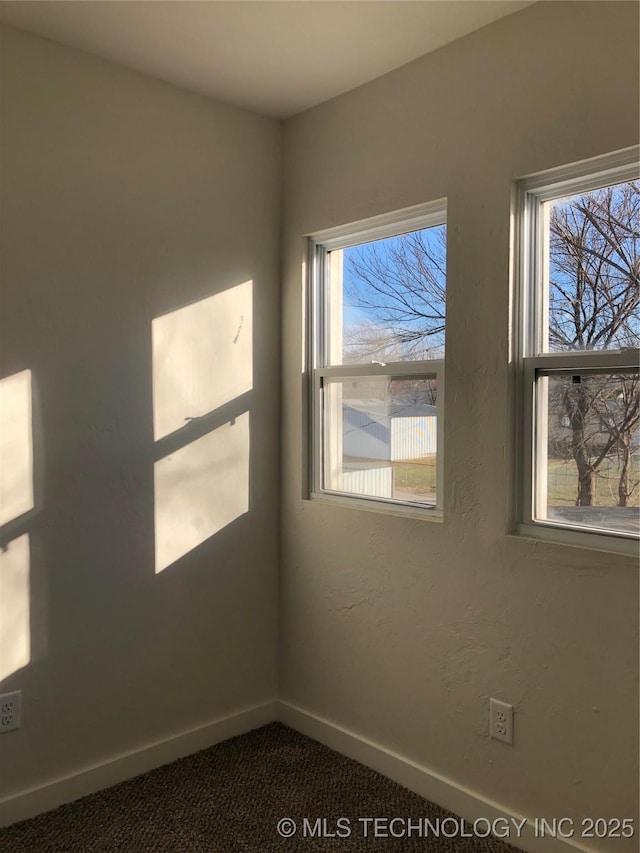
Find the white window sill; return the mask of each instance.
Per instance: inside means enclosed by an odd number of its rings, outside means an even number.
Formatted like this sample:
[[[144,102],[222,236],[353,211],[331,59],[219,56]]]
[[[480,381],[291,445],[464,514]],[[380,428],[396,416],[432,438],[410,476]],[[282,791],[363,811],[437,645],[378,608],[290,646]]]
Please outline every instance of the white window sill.
[[[387,515],[391,515],[439,523],[443,522],[443,514],[441,510],[430,507],[423,507],[410,504],[398,503],[376,499],[369,499],[362,497],[352,497],[324,492],[311,492],[310,500],[331,505]]]
[[[639,557],[640,549],[640,543],[636,537],[587,531],[566,526],[546,524],[538,522],[519,525],[516,538],[526,538],[545,541],[550,543],[630,556]]]

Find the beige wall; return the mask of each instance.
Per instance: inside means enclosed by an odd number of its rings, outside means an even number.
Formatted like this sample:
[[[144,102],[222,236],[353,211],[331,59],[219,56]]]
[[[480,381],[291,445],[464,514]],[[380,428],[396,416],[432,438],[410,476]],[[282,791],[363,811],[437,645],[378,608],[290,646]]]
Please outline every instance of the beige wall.
[[[3,105],[2,169],[3,175],[2,376],[31,369],[35,390],[35,431],[42,436],[35,457],[40,508],[30,525],[31,661],[0,684],[2,690],[23,690],[23,727],[1,739],[2,794],[10,795],[276,697],[276,642],[278,433],[280,124],[181,90],[51,42],[7,28],[2,41]],[[216,447],[198,445],[204,455],[158,479],[170,499],[158,526],[181,520],[181,508],[225,503],[214,483],[224,482],[241,490],[215,519],[202,519],[204,534],[219,522],[220,530],[156,575],[154,568],[154,463],[179,447],[154,445],[151,320],[203,299],[234,292],[242,295],[242,305],[228,308],[233,337],[221,345],[214,375],[200,378],[221,390],[212,420],[223,429]],[[164,406],[176,405],[177,424],[206,410],[191,411],[188,402],[205,405],[208,391],[193,389],[182,400],[180,384],[169,379]],[[178,346],[189,346],[189,317],[176,333]],[[232,349],[239,328],[252,329],[254,335]],[[208,465],[209,480],[197,480],[197,471]],[[225,431],[235,430],[238,441],[228,443]],[[169,346],[168,365],[178,355]],[[192,328],[207,329],[203,317]],[[248,410],[250,451],[246,446]],[[230,331],[216,328],[214,338]]]
[[[638,817],[638,567],[635,559],[591,550],[542,543],[508,535],[510,501],[509,306],[510,192],[514,178],[638,143],[638,6],[633,3],[553,3],[536,4],[286,123],[283,330],[283,572],[281,582],[281,698],[401,754],[511,810],[532,817]],[[303,234],[443,197],[448,198],[447,386],[444,525],[381,515],[302,500],[303,443]],[[514,748],[488,739],[488,697],[500,697],[516,706]],[[603,842],[597,849],[636,850],[634,842]]]

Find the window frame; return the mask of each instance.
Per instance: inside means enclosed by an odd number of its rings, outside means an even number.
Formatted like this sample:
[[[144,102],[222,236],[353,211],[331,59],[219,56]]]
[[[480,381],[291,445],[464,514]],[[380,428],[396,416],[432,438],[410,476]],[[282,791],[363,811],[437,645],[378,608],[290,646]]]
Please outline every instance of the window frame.
[[[428,203],[313,233],[307,237],[307,267],[308,342],[307,357],[309,381],[309,457],[307,498],[326,501],[336,505],[436,521],[443,521],[443,468],[445,383],[444,359],[417,360],[383,363],[331,364],[329,356],[329,331],[331,319],[328,304],[327,274],[329,253],[336,250],[350,248],[367,243],[428,228],[447,224],[447,201],[443,198]],[[350,380],[364,377],[374,379],[435,379],[437,383],[436,409],[437,415],[436,438],[436,505],[432,505],[334,490],[325,487],[323,480],[326,437],[324,423],[325,381],[330,380]]]
[[[622,553],[637,553],[638,535],[537,517],[537,483],[542,479],[543,455],[539,452],[542,430],[543,406],[537,405],[539,377],[568,374],[610,373],[639,369],[640,349],[636,347],[612,350],[543,351],[542,341],[546,322],[548,288],[545,282],[545,255],[548,229],[545,216],[545,203],[640,178],[640,145],[617,152],[523,178],[517,182],[515,196],[515,230],[514,355],[517,373],[516,392],[518,439],[516,443],[515,485],[517,533],[534,538]]]

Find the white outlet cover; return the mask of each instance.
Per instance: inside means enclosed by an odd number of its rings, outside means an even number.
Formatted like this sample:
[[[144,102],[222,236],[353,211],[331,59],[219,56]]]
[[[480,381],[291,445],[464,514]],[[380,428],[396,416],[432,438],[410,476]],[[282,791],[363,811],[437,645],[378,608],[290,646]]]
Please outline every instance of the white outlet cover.
[[[21,724],[21,706],[22,696],[21,691],[12,691],[14,692],[0,695],[0,733],[5,733],[20,728]]]
[[[499,740],[508,744],[513,745],[513,706],[494,698],[490,698],[490,734],[491,738]]]

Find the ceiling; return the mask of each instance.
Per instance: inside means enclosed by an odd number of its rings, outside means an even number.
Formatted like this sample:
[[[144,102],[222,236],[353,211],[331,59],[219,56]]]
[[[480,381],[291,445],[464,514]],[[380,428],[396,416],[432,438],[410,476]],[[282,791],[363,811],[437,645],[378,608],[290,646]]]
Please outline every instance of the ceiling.
[[[360,85],[491,22],[531,4],[533,0],[381,0],[222,0],[130,0],[124,3],[113,0],[38,0],[27,2],[1,1],[0,21],[77,48],[194,91],[270,116],[283,119]]]

